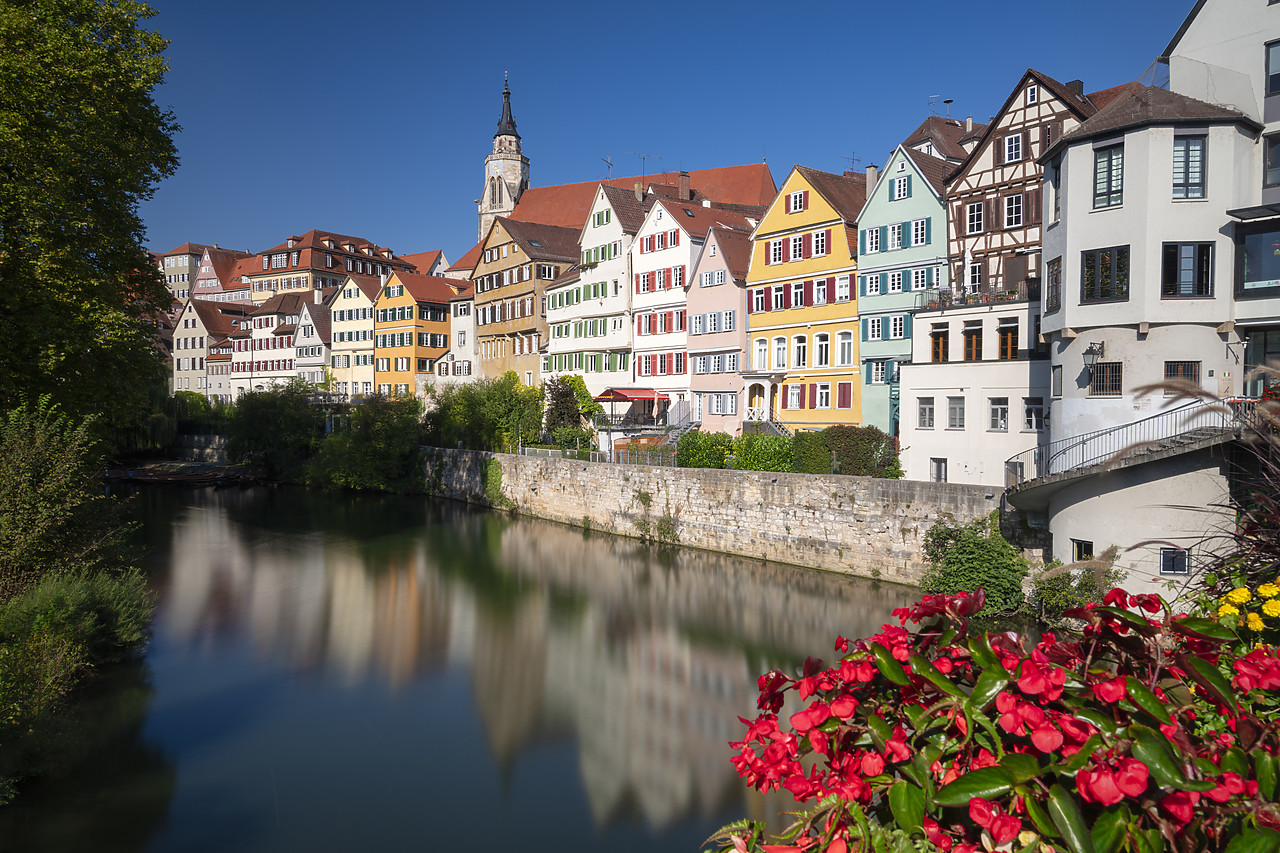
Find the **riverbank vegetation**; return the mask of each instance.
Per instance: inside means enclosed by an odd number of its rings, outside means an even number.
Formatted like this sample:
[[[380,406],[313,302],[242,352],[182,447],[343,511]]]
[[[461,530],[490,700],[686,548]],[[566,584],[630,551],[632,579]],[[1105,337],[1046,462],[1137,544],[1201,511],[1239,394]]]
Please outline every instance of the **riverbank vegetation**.
[[[848,475],[898,479],[903,475],[892,437],[875,427],[834,426],[821,430],[797,432],[794,436],[749,432],[735,439],[723,433],[704,433],[697,429],[684,433],[677,442],[676,463],[680,467],[703,468],[733,468],[744,470]]]

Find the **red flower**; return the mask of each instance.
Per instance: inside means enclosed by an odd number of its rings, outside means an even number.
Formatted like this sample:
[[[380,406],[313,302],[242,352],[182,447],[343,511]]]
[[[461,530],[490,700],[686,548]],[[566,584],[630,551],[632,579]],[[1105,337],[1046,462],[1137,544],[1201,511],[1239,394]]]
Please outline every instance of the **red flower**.
[[[860,767],[862,774],[867,777],[879,775],[884,770],[885,762],[881,756],[873,752],[868,751],[864,753],[861,760]]]
[[[1032,657],[1022,662],[1017,686],[1027,695],[1041,695],[1045,700],[1052,701],[1060,697],[1065,683],[1066,671],[1050,664],[1044,653],[1037,649],[1032,651]]]
[[[1247,784],[1239,774],[1232,772],[1226,772],[1222,774],[1222,779],[1216,788],[1205,793],[1206,797],[1220,803],[1226,802],[1230,797],[1247,794],[1252,797],[1257,792],[1257,782],[1250,780]]]
[[[1191,822],[1194,816],[1194,808],[1200,798],[1200,794],[1195,792],[1175,791],[1165,796],[1159,803],[1159,808],[1180,824],[1184,825]]]
[[[1091,688],[1096,698],[1107,704],[1113,704],[1125,698],[1127,691],[1126,680],[1124,676],[1117,676],[1109,680],[1093,684]]]
[[[1106,593],[1103,599],[1103,604],[1107,606],[1113,606],[1121,608],[1127,608],[1131,605],[1128,593],[1124,590],[1120,588],[1113,588]]]
[[[1153,614],[1159,612],[1162,608],[1162,603],[1160,597],[1154,594],[1140,594],[1132,596],[1132,603],[1146,611]]]
[[[831,702],[830,707],[831,715],[844,720],[850,719],[859,704],[857,700],[847,694],[840,696]]]
[[[926,815],[923,819],[923,830],[928,840],[945,853],[951,850],[953,845],[953,839],[948,835],[942,832],[936,820]]]
[[[1149,771],[1146,765],[1139,760],[1129,757],[1122,757],[1115,762],[1115,774],[1116,784],[1123,795],[1130,797],[1139,797],[1146,789],[1149,778]]]
[[[826,721],[831,715],[830,709],[824,702],[816,701],[806,709],[792,715],[790,719],[791,724],[797,733],[803,734]]]
[[[1051,753],[1060,747],[1063,742],[1063,733],[1047,723],[1031,731],[1031,740],[1036,749],[1043,753]]]
[[[1022,829],[1022,821],[1015,816],[1003,813],[999,805],[991,803],[984,799],[975,797],[970,800],[969,807],[970,818],[978,825],[988,830],[997,845],[1006,843],[1016,838]]]
[[[1105,806],[1114,804],[1123,799],[1123,795],[1116,783],[1115,775],[1109,768],[1096,766],[1089,768],[1083,768],[1076,772],[1076,785],[1084,801],[1097,803]]]

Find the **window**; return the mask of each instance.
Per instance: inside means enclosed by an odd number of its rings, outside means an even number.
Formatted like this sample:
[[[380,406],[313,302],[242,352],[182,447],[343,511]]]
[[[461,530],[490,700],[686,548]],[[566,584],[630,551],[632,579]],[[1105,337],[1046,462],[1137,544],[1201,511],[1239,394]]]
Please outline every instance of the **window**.
[[[899,340],[904,337],[905,319],[904,315],[895,315],[890,318],[890,339]]]
[[[931,361],[935,363],[947,362],[949,359],[949,338],[948,327],[945,324],[933,326],[931,333]]]
[[[850,275],[841,275],[836,278],[836,301],[848,301],[850,298]]]
[[[1268,96],[1280,93],[1280,41],[1266,45],[1266,72],[1267,76],[1266,85],[1266,92]]]
[[[918,399],[918,428],[923,429],[934,429],[934,397],[923,397]]]
[[[964,353],[963,357],[965,361],[978,361],[982,359],[982,328],[980,324],[966,325],[963,333],[964,339]]]
[[[1275,134],[1264,137],[1264,154],[1265,158],[1264,187],[1270,187],[1280,185],[1280,134]]]
[[[793,340],[793,368],[802,368],[807,367],[807,336],[795,336]]]
[[[803,307],[804,303],[804,282],[796,282],[792,284],[792,294],[791,303],[792,307]]]
[[[767,349],[768,345],[766,339],[761,338],[756,340],[755,345],[755,370],[760,371],[764,371],[768,369],[767,356]]]
[[[869,296],[879,295],[881,292],[881,274],[872,274],[874,275],[864,276],[863,278],[865,290],[865,294]]]
[[[753,312],[757,313],[765,311],[766,299],[766,289],[763,288],[753,291],[752,298],[752,308]]]
[[[981,233],[984,227],[983,218],[983,205],[981,201],[968,203],[966,212],[967,224],[967,233],[972,234]]]
[[[1122,362],[1100,362],[1095,364],[1090,374],[1090,381],[1089,392],[1091,396],[1119,396],[1122,392]]]
[[[830,366],[830,336],[825,333],[820,333],[815,336],[815,367],[826,367]]]
[[[1017,194],[1006,197],[1004,201],[1004,228],[1013,228],[1022,226],[1023,222],[1023,198],[1022,194]]]
[[[1160,575],[1185,575],[1189,573],[1189,555],[1187,550],[1178,548],[1161,548],[1160,553]]]
[[[1015,360],[1018,356],[1018,326],[1016,320],[1012,322],[1006,322],[1002,321],[998,329],[999,341],[998,359],[1003,360]]]
[[[1049,313],[1061,309],[1062,260],[1060,256],[1048,261],[1047,268],[1047,285],[1045,295],[1045,312]]]
[[[814,232],[812,238],[812,252],[813,256],[823,256],[827,254],[826,235],[826,230]]]
[[[1198,387],[1200,384],[1201,362],[1195,361],[1164,361],[1164,380],[1169,381],[1179,381],[1189,383]],[[1170,396],[1175,392],[1166,389],[1165,395]]]
[[[790,259],[793,261],[803,259],[803,244],[804,240],[803,235],[795,235],[790,238]]]
[[[801,408],[801,404],[803,389],[800,385],[792,384],[788,388],[787,409],[797,409]]]
[[[1057,222],[1060,218],[1061,186],[1061,159],[1056,159],[1052,165],[1050,173],[1050,183],[1053,196],[1053,212],[1052,221]]]
[[[879,229],[872,228],[864,231],[866,250],[868,254],[880,251],[879,238]]]
[[[1053,365],[1051,373],[1051,393],[1053,397],[1062,397],[1063,368],[1062,365]]]
[[[1127,300],[1129,295],[1129,246],[1125,246],[1087,251],[1082,254],[1082,278],[1081,303],[1104,301]]]
[[[899,200],[908,198],[910,195],[910,180],[909,176],[894,177],[892,192],[892,200]]]
[[[965,283],[969,292],[977,292],[981,286],[983,279],[983,261],[973,261],[967,265],[965,279]]]
[[[912,221],[911,226],[911,245],[916,246],[925,245],[927,242],[927,219],[917,219]]]
[[[830,392],[830,383],[818,383],[817,388],[817,408],[822,409],[828,409],[831,407]]]
[[[784,286],[778,285],[774,287],[772,292],[773,310],[783,310],[785,303],[784,301],[785,297]]]
[[[872,384],[884,384],[885,380],[885,371],[886,361],[871,361],[867,363],[867,367],[869,374],[869,382]]]
[[[911,283],[912,289],[919,290],[924,289],[928,283],[928,268],[918,268],[911,271]]]
[[[901,293],[903,289],[903,271],[895,271],[888,274],[888,293]]]
[[[778,337],[774,339],[774,370],[786,369],[786,356],[787,350],[786,339],[782,337]]]
[[[1023,408],[1024,416],[1023,429],[1030,431],[1042,431],[1045,427],[1045,413],[1043,397],[1029,397],[1023,399]]]
[[[1204,157],[1206,140],[1206,136],[1179,136],[1174,138],[1172,187],[1174,199],[1201,199],[1205,197],[1205,164]]]
[[[935,482],[943,483],[947,482],[947,458],[930,458],[930,481]]]
[[[850,366],[853,361],[853,336],[851,332],[840,332],[837,336],[839,366]]]
[[[1025,102],[1028,106],[1036,104],[1038,101],[1038,85],[1032,84],[1025,89],[1026,98]]]
[[[902,248],[903,226],[900,222],[888,226],[887,233],[887,250],[894,250]]]
[[[814,288],[813,303],[816,305],[822,305],[827,303],[827,278],[819,279],[814,282]]]
[[[1023,158],[1022,145],[1022,133],[1017,133],[1004,138],[1004,163],[1010,163],[1019,161]]]
[[[867,320],[867,328],[868,330],[867,339],[873,341],[883,339],[882,326],[882,317],[872,317]]]
[[[1078,562],[1092,560],[1094,556],[1094,547],[1092,541],[1071,539],[1072,547],[1072,557],[1073,561]]]
[[[1006,397],[997,397],[995,398],[989,398],[989,429],[996,431],[1008,431],[1009,399]]]
[[[1165,298],[1178,297],[1207,297],[1213,295],[1212,280],[1212,243],[1187,243],[1183,244],[1165,244],[1163,248],[1162,263],[1161,296]]]
[[[798,212],[805,209],[805,205],[804,200],[805,192],[803,190],[790,193],[787,209],[787,212]]]
[[[783,251],[783,240],[775,240],[769,242],[768,247],[770,263],[776,264],[784,262]]]
[[[965,397],[948,397],[948,429],[963,429],[965,426]]]
[[[1122,204],[1123,166],[1123,144],[1118,144],[1095,150],[1094,202],[1093,208],[1100,208]]]
[[[733,331],[736,326],[736,312],[731,310],[727,310],[721,313],[722,322],[721,327],[723,331]]]

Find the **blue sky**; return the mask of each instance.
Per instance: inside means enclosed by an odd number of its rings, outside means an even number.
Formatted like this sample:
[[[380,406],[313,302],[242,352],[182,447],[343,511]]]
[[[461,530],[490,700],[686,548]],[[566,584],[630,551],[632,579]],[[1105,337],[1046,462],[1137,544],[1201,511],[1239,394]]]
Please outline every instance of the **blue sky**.
[[[889,151],[931,113],[930,100],[952,98],[951,116],[988,121],[1028,66],[1064,81],[1081,78],[1090,92],[1138,78],[1166,46],[1195,0],[1077,0],[1073,3],[835,2],[782,3],[710,2],[651,7],[641,4],[474,2],[468,3],[320,0],[314,2],[151,0],[158,13],[148,24],[170,39],[168,78],[155,100],[178,117],[181,166],[142,207],[149,248],[163,252],[190,240],[257,252],[314,227],[364,237],[403,254],[442,248],[453,262],[475,242],[482,171],[500,112],[504,71],[510,73],[514,113],[535,186],[604,178],[611,156],[614,176],[639,175],[644,153],[648,172],[726,166],[767,160],[778,183],[795,163],[831,171],[884,163]]]

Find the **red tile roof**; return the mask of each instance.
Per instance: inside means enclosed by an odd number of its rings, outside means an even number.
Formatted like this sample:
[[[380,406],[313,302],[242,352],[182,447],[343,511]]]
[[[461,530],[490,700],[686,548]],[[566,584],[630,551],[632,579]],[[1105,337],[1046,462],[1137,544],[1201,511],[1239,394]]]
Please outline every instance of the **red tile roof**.
[[[417,271],[423,274],[429,274],[433,267],[444,259],[443,250],[433,250],[424,252],[403,255],[400,259],[416,267]]]
[[[866,173],[856,172],[839,175],[798,165],[794,167],[816,191],[848,222],[855,222],[866,200]]]
[[[206,249],[215,248],[211,245],[208,245],[190,242],[187,242],[170,251],[163,253],[164,256],[177,255],[181,254],[202,255]]]
[[[468,278],[482,257],[484,240],[480,240],[456,262],[448,268],[448,272],[462,273],[466,273]]]
[[[751,259],[752,243],[749,233],[733,229],[716,226],[709,232],[707,242],[710,243],[713,236],[718,246],[725,264],[733,278],[738,281],[745,281]]]
[[[444,277],[422,275],[414,273],[396,273],[392,277],[404,285],[406,291],[418,302],[424,302],[442,304],[449,303],[458,291],[458,282]]]
[[[657,202],[666,210],[671,219],[692,236],[700,238],[704,237],[710,228],[718,226],[743,231],[748,233],[755,227],[743,213],[688,203],[682,203],[661,199]],[[757,223],[763,214],[762,207],[753,218]]]

